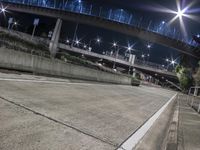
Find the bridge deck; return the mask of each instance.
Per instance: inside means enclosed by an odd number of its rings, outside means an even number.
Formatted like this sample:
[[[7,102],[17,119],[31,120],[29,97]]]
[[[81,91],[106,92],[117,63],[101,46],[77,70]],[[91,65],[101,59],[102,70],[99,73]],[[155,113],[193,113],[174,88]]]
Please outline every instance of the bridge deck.
[[[27,5],[22,4],[10,3],[5,0],[1,0],[3,5],[7,5],[10,6],[6,9],[13,11],[28,13],[40,15],[49,17],[60,18],[64,20],[68,20],[70,21],[77,22],[94,26],[104,28],[118,32],[128,35],[137,37],[144,40],[151,42],[160,44],[177,50],[181,52],[191,56],[195,58],[200,58],[199,54],[200,50],[199,48],[196,48],[181,41],[167,37],[158,33],[146,30],[145,29],[118,22],[117,22],[103,18],[96,16],[89,15],[77,13],[66,11],[59,9],[55,9],[46,7],[42,7]]]

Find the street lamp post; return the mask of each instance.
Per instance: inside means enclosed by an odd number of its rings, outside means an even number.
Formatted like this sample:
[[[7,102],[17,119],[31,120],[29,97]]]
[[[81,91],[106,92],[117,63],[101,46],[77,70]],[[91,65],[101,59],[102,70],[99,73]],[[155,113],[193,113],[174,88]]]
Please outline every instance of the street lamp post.
[[[117,48],[117,51],[115,55],[115,60],[113,65],[113,69],[117,68],[116,67],[116,62],[118,57],[119,51],[119,47],[115,41],[113,44],[113,46],[116,50]]]
[[[74,42],[77,34],[78,26],[79,24],[77,22],[75,29],[72,41],[71,46],[72,48],[74,46]]]
[[[35,18],[33,23],[34,27],[32,32],[31,41],[33,39],[35,32],[37,25],[38,27],[39,22],[39,18]]]

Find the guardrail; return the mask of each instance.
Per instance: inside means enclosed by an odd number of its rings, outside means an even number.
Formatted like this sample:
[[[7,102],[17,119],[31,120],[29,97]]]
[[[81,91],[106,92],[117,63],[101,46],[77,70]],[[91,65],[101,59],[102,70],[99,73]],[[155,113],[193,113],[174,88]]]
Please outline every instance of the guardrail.
[[[199,113],[200,113],[200,87],[191,87],[188,94],[187,99],[187,103],[195,110]]]

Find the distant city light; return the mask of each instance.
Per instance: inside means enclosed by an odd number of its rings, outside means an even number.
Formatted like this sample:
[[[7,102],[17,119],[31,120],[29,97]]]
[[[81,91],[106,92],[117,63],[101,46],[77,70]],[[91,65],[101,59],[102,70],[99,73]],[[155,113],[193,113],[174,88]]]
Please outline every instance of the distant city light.
[[[93,47],[89,47],[88,49],[91,53],[92,48]]]
[[[173,60],[171,62],[171,64],[175,65],[173,64],[177,63]]]
[[[162,24],[165,24],[165,21],[162,21]]]
[[[150,54],[147,54],[148,57],[150,57]]]
[[[147,48],[150,49],[151,47],[150,43],[149,45],[148,43]]]
[[[165,65],[162,65],[162,67],[165,67]]]
[[[130,46],[126,49],[130,51],[132,48]]]
[[[77,40],[74,42],[78,45],[80,42],[81,41]]]
[[[84,48],[87,48],[87,45],[84,45]]]
[[[79,3],[81,3],[81,0],[78,0]]]
[[[200,34],[198,34],[197,37],[200,38]]]
[[[100,37],[99,39],[98,37],[96,40],[97,43],[100,43],[101,41]]]
[[[114,41],[113,46],[116,47],[117,45],[116,41],[115,43]]]
[[[166,58],[166,62],[169,62],[169,60],[170,59]]]
[[[69,40],[67,38],[66,43],[69,43]]]
[[[145,56],[146,55],[142,54],[141,57],[144,58]]]

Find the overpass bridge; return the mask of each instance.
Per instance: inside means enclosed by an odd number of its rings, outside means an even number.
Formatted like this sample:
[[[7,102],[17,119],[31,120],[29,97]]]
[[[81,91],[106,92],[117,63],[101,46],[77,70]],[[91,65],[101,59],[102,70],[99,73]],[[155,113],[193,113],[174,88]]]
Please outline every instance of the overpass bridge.
[[[173,72],[168,71],[165,69],[160,65],[153,63],[140,61],[136,59],[134,62],[135,63],[130,63],[129,61],[124,59],[120,57],[111,56],[100,54],[87,50],[77,47],[71,46],[70,44],[68,45],[60,42],[59,44],[58,42],[58,48],[63,50],[79,54],[84,54],[82,55],[97,59],[102,59],[109,62],[114,63],[114,62],[118,65],[122,66],[125,68],[133,67],[134,68],[138,70],[140,70],[148,72],[152,72],[152,74],[158,74],[158,75],[167,77],[171,79],[177,79],[176,74]],[[2,31],[8,34],[10,34],[26,41],[30,39],[31,39],[31,35],[17,31],[12,30],[12,32],[11,32],[8,30],[0,27],[0,31]],[[34,37],[31,42],[36,43],[34,44],[40,43],[46,45],[47,45],[51,42],[49,40],[42,38],[38,37]]]
[[[60,19],[94,26],[103,28],[115,31],[131,36],[137,37],[144,40],[155,43],[163,45],[174,49],[180,52],[198,59],[200,58],[200,49],[199,47],[195,47],[184,42],[180,40],[175,39],[150,30],[134,26],[130,24],[131,16],[130,17],[128,21],[120,21],[114,20],[109,17],[103,17],[106,15],[101,15],[101,12],[97,15],[93,15],[90,8],[89,12],[81,10],[81,6],[79,12],[67,9],[65,7],[61,7],[62,3],[54,5],[52,0],[49,1],[49,3],[43,3],[38,1],[28,0],[25,1],[21,0],[0,0],[0,1],[4,6],[8,6],[7,9],[11,11],[21,12],[39,15],[56,18],[60,18]]]
[[[120,65],[122,65],[128,67],[130,66],[136,68],[134,69],[144,70],[150,72],[154,72],[154,74],[158,74],[172,78],[177,78],[176,74],[173,72],[168,71],[165,69],[160,65],[148,62],[144,63],[140,61],[135,60],[134,64],[132,64],[129,62],[125,60],[123,60],[117,57],[113,57],[96,53],[91,51],[86,50],[76,47],[72,47],[69,45],[61,43],[59,43],[58,46],[61,50],[62,49],[76,53],[83,54],[83,55],[95,58],[106,60],[112,62],[114,62]]]

